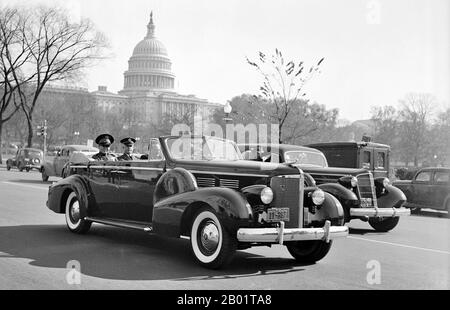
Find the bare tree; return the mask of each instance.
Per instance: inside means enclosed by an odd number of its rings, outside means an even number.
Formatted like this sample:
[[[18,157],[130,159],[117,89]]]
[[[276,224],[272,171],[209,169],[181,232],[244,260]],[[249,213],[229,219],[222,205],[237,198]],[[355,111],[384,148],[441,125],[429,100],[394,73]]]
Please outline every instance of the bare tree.
[[[98,60],[103,58],[102,53],[108,45],[104,36],[96,30],[93,24],[87,19],[82,19],[78,22],[71,22],[64,11],[56,8],[38,7],[31,12],[23,12],[28,22],[22,33],[24,48],[32,54],[27,66],[25,75],[29,77],[29,83],[17,86],[22,109],[26,117],[28,126],[28,146],[32,146],[33,130],[33,114],[40,95],[45,86],[50,82],[65,80],[66,82],[75,80],[82,74],[82,70],[93,64]],[[15,70],[13,74],[17,82],[19,79],[19,73]]]
[[[319,70],[320,64],[324,61],[324,57],[315,65],[305,70],[305,66],[303,60],[297,63],[292,60],[287,62],[280,51],[276,48],[275,54],[268,59],[264,53],[259,52],[259,59],[253,62],[247,58],[247,62],[257,70],[263,76],[263,83],[260,90],[263,95],[272,105],[268,115],[269,121],[277,122],[279,127],[279,140],[282,144],[283,129],[288,116],[294,106],[300,102],[298,99],[303,98],[306,94],[303,89],[305,85]]]
[[[423,153],[426,148],[429,141],[427,140],[429,122],[436,104],[436,99],[433,95],[424,93],[409,93],[400,102],[400,114],[401,126],[400,130],[401,140],[400,145],[407,161],[411,160],[414,164],[414,166],[418,166],[419,159],[423,156]]]
[[[17,9],[5,8],[0,11],[0,163],[2,163],[1,151],[2,139],[2,131],[4,124],[12,118],[15,113],[19,110],[20,106],[16,97],[18,95],[17,88],[30,80],[23,77],[22,70],[24,66],[30,58],[31,54],[24,42],[22,35],[27,21],[19,12]]]

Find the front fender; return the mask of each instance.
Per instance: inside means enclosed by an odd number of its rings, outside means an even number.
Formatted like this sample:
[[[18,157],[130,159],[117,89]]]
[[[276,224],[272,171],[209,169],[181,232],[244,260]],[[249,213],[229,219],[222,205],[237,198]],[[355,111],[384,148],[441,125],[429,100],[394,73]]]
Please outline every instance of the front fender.
[[[156,233],[169,236],[179,236],[182,232],[182,225],[186,225],[185,221],[189,221],[190,219],[200,207],[204,206],[212,208],[217,214],[224,226],[230,233],[235,234],[242,223],[250,223],[252,219],[252,211],[250,206],[244,196],[240,193],[232,189],[216,187],[211,187],[207,188],[200,188],[194,191],[185,192],[174,195],[161,200],[155,203],[153,210],[153,228]]]
[[[84,207],[80,208],[81,216],[83,217],[87,216],[88,207],[94,204],[88,199],[92,199],[92,195],[89,195],[88,185],[86,181],[82,176],[78,175],[72,175],[53,184],[49,187],[47,205],[48,208],[56,213],[65,213],[65,200],[71,191],[76,191],[80,204]]]
[[[403,191],[396,187],[391,185],[386,185],[384,193],[377,197],[377,204],[379,208],[394,208],[392,207],[398,208],[402,206],[406,201],[407,199]]]
[[[53,163],[48,162],[44,162],[41,168],[41,172],[43,168],[44,169],[45,169],[47,175],[50,176],[56,176],[55,169]]]
[[[337,198],[330,194],[325,191],[325,199],[320,209],[318,209],[314,217],[322,224],[325,220],[330,220],[333,225],[343,225],[345,213],[342,205]]]

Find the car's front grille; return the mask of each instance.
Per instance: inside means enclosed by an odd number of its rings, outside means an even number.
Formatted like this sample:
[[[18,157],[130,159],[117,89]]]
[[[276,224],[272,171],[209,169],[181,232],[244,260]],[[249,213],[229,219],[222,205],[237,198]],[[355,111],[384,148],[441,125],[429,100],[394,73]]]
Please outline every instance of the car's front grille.
[[[366,173],[364,174],[360,174],[356,176],[358,181],[357,190],[358,188],[358,193],[360,200],[369,201],[371,206],[377,207],[377,202],[375,189],[373,177],[371,173]]]

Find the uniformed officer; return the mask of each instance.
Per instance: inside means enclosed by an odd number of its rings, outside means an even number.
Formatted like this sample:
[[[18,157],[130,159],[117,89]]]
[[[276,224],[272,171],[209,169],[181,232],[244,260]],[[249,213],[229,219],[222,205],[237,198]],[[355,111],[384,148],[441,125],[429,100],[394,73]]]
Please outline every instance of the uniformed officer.
[[[124,153],[116,159],[121,160],[125,160],[127,161],[132,160],[136,160],[140,158],[138,158],[132,154],[134,149],[134,144],[136,143],[136,139],[134,138],[129,137],[122,139],[120,142],[123,144],[124,148]]]
[[[115,155],[111,153],[110,152],[110,147],[113,142],[114,142],[114,138],[109,134],[102,134],[97,137],[95,141],[98,144],[100,152],[92,156],[93,159],[101,161],[115,161],[117,160]]]

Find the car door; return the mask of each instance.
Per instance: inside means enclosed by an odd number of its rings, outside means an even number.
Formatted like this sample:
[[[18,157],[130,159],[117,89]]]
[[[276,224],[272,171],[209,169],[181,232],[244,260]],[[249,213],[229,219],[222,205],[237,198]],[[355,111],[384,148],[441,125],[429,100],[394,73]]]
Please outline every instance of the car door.
[[[121,199],[119,191],[119,185],[117,181],[111,173],[113,171],[117,169],[115,165],[116,162],[102,161],[97,161],[89,165],[87,170],[90,190],[92,194],[92,197],[95,201],[95,208],[91,210],[90,215],[105,218],[120,218],[121,206]]]
[[[387,150],[385,149],[378,148],[374,148],[373,157],[374,157],[373,164],[373,174],[375,178],[380,177],[388,177],[388,157]]]
[[[433,177],[433,182],[431,189],[430,188],[432,202],[432,206],[437,209],[445,209],[444,203],[446,198],[450,195],[450,171],[439,170],[434,172]]]
[[[111,171],[113,180],[119,187],[121,205],[121,209],[118,213],[119,218],[134,221],[152,222],[153,206],[153,195],[155,188],[157,182],[163,173],[165,162],[159,143],[158,139],[152,139],[150,143],[148,160],[143,160],[121,161],[117,163],[117,168]]]
[[[69,149],[66,147],[64,147],[58,154],[56,158],[55,159],[55,172],[56,176],[61,176],[64,165],[68,156]]]
[[[411,202],[415,203],[419,203],[425,205],[430,205],[433,197],[430,197],[430,191],[432,175],[432,171],[428,170],[420,171],[412,181],[411,187],[413,188],[411,192],[413,197]]]

